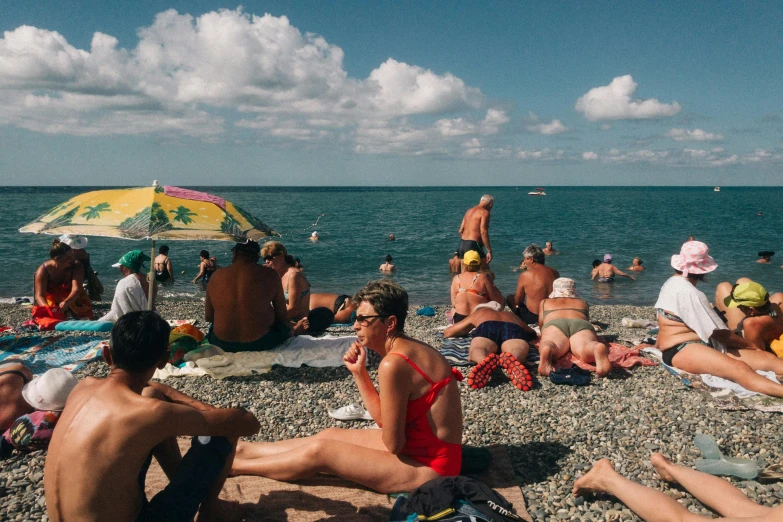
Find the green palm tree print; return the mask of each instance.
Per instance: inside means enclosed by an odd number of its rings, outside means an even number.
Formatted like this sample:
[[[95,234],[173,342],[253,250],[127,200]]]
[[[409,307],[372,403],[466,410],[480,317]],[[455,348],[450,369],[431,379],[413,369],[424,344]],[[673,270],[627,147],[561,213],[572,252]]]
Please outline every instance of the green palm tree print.
[[[95,206],[86,206],[87,211],[79,215],[84,218],[88,221],[95,218],[99,218],[101,212],[110,211],[110,205],[104,202],[99,204]]]
[[[169,211],[170,213],[175,214],[173,221],[177,222],[178,221],[186,225],[194,221],[190,216],[194,216],[198,213],[192,212],[188,208],[183,206],[179,206],[176,210]]]

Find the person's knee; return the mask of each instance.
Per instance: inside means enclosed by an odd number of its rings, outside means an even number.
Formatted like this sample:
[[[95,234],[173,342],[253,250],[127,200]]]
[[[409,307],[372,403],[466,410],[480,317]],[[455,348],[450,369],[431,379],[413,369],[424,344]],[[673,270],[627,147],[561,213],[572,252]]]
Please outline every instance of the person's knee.
[[[600,356],[604,357],[608,356],[609,350],[608,345],[595,341],[591,344],[593,344],[594,353],[596,357]]]
[[[740,277],[742,278],[737,279],[736,284],[737,284],[749,283],[753,281],[749,278],[745,277]]]
[[[320,432],[313,437],[314,439],[327,440],[333,440],[337,438],[341,428],[331,427],[333,428],[328,428]]]
[[[333,451],[335,442],[324,438],[317,438],[305,445],[302,449],[300,453],[301,458],[311,467],[318,472],[322,471],[325,467],[327,463],[327,459]]]

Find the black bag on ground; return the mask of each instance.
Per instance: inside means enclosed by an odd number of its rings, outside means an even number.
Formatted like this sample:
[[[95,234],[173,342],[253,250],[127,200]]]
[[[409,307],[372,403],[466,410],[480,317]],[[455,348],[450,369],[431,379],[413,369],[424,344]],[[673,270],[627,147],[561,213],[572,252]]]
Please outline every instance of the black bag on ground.
[[[478,474],[483,473],[489,468],[492,459],[491,452],[485,447],[477,447],[466,445],[462,445],[462,463],[460,473],[462,475]]]
[[[591,380],[591,372],[583,369],[574,364],[569,369],[561,369],[555,370],[550,373],[550,381],[554,384],[558,384],[578,386],[582,386],[590,384]]]
[[[512,505],[501,495],[479,481],[463,476],[441,477],[427,482],[415,490],[404,501],[399,499],[399,512],[396,505],[394,511],[407,517],[417,514],[418,520],[456,521],[461,520],[483,520],[489,522],[506,522],[524,520],[515,513]]]

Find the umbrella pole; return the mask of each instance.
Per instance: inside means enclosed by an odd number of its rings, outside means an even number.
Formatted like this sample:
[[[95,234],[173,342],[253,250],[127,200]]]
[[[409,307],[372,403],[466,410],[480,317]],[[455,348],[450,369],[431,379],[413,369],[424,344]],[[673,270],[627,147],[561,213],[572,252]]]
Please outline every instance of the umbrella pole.
[[[150,255],[151,263],[150,268],[148,272],[148,281],[149,285],[148,298],[148,305],[147,310],[150,311],[153,309],[153,302],[154,280],[155,282],[154,273],[155,245],[155,240],[152,238],[151,257]]]

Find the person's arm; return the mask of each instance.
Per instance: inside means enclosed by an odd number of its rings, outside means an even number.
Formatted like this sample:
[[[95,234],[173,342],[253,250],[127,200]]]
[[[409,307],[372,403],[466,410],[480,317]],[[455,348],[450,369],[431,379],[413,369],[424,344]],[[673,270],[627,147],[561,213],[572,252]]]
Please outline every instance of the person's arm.
[[[492,252],[489,235],[490,215],[488,211],[481,217],[480,226],[480,233],[482,240],[483,245],[485,246],[487,251],[486,256],[487,263],[490,263],[492,259]]]
[[[727,329],[716,329],[709,338],[716,346],[723,346],[728,349],[743,349],[764,350],[764,348],[760,348],[748,340],[737,335],[733,332]]]
[[[525,273],[519,275],[516,291],[514,295],[514,303],[517,309],[522,303],[524,303],[525,295],[526,295],[524,283]],[[516,312],[516,309],[511,311]]]
[[[49,305],[46,300],[46,289],[48,285],[48,273],[42,264],[36,272],[34,280],[35,284],[34,292],[35,294],[34,299],[36,305],[45,307]]]
[[[758,318],[761,319],[766,319],[766,321],[753,321],[750,325],[746,320],[743,324],[742,338],[744,339],[756,349],[762,350],[766,350],[766,345],[764,337],[765,325],[760,323],[765,323],[768,328],[775,320],[767,316],[766,318]]]
[[[170,258],[168,256],[166,262],[166,267],[168,272],[170,276],[170,279],[173,284],[174,281],[174,274],[173,265]]]
[[[151,399],[152,403],[149,408],[149,419],[155,426],[164,440],[176,436],[214,436],[233,437],[250,436],[256,434],[260,428],[260,424],[254,415],[241,408],[230,408],[198,409],[191,405],[182,404],[185,400],[181,399],[173,403],[155,399]]]
[[[59,305],[64,312],[76,299],[79,293],[83,289],[84,275],[84,267],[78,262],[74,262],[74,265],[72,269],[71,284],[71,290],[69,294]]]
[[[454,276],[452,280],[451,288],[450,291],[451,303],[452,307],[454,307],[456,302],[456,297],[458,292],[459,284],[458,280],[459,276]]]
[[[127,291],[129,280],[127,276],[119,281],[115,289],[110,310],[107,314],[100,318],[99,321],[104,322],[116,322],[123,314],[122,308],[120,304],[120,296]]]
[[[379,395],[366,369],[366,359],[367,357],[366,348],[360,344],[358,340],[353,343],[344,356],[344,363],[347,369],[350,371],[360,393],[365,408],[370,414],[375,422],[382,428],[381,404]]]
[[[501,304],[506,304],[502,293],[490,278],[487,275],[487,279],[485,287],[487,292],[487,296],[490,301],[497,302]]]
[[[214,323],[214,319],[215,313],[213,304],[211,303],[210,286],[211,285],[207,285],[204,311],[205,309],[205,321],[210,323]]]
[[[192,283],[195,283],[205,275],[205,271],[206,261],[202,261],[199,268],[200,268],[199,272],[196,277],[192,280]]]
[[[301,295],[307,288],[308,284],[304,277],[299,272],[292,272],[289,278],[289,292],[287,308],[287,318],[292,319],[300,315],[298,310],[301,306],[302,297]]]
[[[462,320],[457,323],[448,327],[444,330],[443,334],[445,338],[454,337],[461,337],[465,336],[475,327],[469,316]]]
[[[592,269],[591,276],[591,280],[595,280],[595,279],[598,275],[598,267],[596,267]]]
[[[380,400],[383,405],[382,414],[382,441],[391,454],[399,454],[405,446],[406,442],[405,428],[408,403],[412,384],[411,379],[412,371],[406,362],[399,357],[382,361],[378,371],[378,379],[381,392]]]
[[[273,272],[272,279],[274,287],[274,292],[272,300],[272,304],[276,323],[281,323],[288,324],[288,318],[283,288],[281,279],[277,274]]]
[[[614,274],[628,278],[635,281],[635,277],[632,276],[627,274],[616,267],[612,265],[613,272]]]
[[[465,228],[465,217],[464,215],[458,232],[460,236],[461,237]]]

